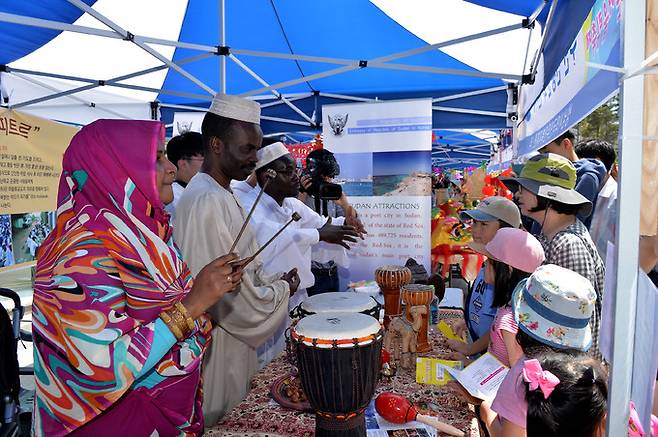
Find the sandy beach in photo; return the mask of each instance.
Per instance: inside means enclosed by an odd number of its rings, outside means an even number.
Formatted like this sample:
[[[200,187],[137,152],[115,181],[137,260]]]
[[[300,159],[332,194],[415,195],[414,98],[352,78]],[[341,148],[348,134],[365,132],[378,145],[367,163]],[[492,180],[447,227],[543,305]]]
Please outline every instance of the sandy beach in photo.
[[[431,175],[426,173],[414,173],[406,177],[398,184],[394,190],[384,194],[386,196],[427,196],[431,195]]]

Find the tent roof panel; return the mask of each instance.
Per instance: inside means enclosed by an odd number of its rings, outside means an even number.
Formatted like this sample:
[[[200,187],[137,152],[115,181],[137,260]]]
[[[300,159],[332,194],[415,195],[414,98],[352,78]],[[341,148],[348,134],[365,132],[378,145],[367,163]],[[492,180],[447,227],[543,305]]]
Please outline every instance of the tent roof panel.
[[[58,35],[59,31],[16,24],[3,23],[0,35],[0,64],[7,64],[32,52],[48,42]],[[27,1],[6,1],[0,2],[0,12],[62,22],[68,24],[72,23],[82,15],[82,11],[65,0],[51,0],[47,2]],[[97,0],[82,0],[89,5],[93,5]]]

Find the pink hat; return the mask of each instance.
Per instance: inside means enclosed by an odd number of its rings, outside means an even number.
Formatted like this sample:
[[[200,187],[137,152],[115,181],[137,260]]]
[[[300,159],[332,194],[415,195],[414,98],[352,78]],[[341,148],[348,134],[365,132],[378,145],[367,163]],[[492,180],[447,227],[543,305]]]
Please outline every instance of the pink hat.
[[[540,242],[532,235],[524,230],[513,228],[501,228],[496,233],[492,240],[485,246],[482,252],[488,257],[502,262],[522,271],[530,273],[534,272],[545,260],[545,254]]]

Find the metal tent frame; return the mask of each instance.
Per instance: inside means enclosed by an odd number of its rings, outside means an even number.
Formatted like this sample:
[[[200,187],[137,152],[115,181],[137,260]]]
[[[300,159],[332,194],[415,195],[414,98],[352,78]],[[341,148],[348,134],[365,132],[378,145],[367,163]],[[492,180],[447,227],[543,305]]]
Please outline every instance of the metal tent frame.
[[[0,13],[0,22],[10,23],[122,40],[137,46],[161,62],[159,66],[108,79],[99,79],[62,75],[41,71],[16,69],[9,66],[0,66],[0,71],[69,80],[86,84],[64,91],[59,91],[40,98],[6,105],[10,108],[18,109],[57,98],[74,95],[86,90],[107,86],[154,92],[197,100],[206,101],[217,91],[181,67],[185,65],[212,56],[220,56],[220,91],[226,91],[226,65],[227,57],[263,86],[246,92],[241,96],[259,100],[273,99],[267,106],[286,105],[298,115],[299,119],[269,117],[264,119],[317,129],[322,123],[314,119],[313,114],[307,114],[293,103],[298,95],[285,93],[280,90],[297,84],[365,68],[383,69],[508,80],[519,84],[529,79],[529,75],[523,75],[401,64],[392,62],[418,54],[523,28],[532,30],[537,17],[550,0],[545,0],[531,16],[515,24],[444,41],[371,59],[350,59],[260,51],[241,48],[228,47],[226,39],[225,0],[219,0],[219,46],[214,46],[176,41],[134,34],[80,0],[66,0],[71,4],[93,17],[109,29],[101,29],[7,13]],[[336,68],[273,84],[267,82],[238,57],[240,55],[340,65]],[[173,69],[208,94],[200,94],[127,84],[122,82],[164,69]],[[202,53],[177,62],[171,61],[150,45],[159,45],[194,50]],[[438,111],[509,118],[511,114],[506,113],[448,106],[433,105],[433,111]],[[501,86],[436,98],[432,103],[439,103],[457,99],[502,91],[508,87]],[[317,96],[352,101],[372,101],[379,100],[352,96],[317,92]],[[177,104],[178,109],[197,110],[201,108]],[[173,105],[156,102],[160,107],[174,107]],[[528,44],[532,35],[529,31]]]

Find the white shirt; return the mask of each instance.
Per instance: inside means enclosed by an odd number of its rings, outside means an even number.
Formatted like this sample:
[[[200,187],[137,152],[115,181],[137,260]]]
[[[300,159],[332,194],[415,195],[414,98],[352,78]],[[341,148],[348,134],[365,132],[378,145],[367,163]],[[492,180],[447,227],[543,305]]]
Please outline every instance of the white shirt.
[[[616,220],[617,214],[616,210],[617,190],[617,183],[612,177],[608,177],[608,179],[600,191],[598,195],[595,209],[593,213],[589,231],[592,239],[602,259],[606,260],[607,241],[615,242]]]
[[[165,210],[171,215],[170,223],[173,223],[175,218],[175,212],[176,206],[183,192],[184,188],[178,181],[174,181],[172,185],[173,195],[173,201],[165,206]]]

